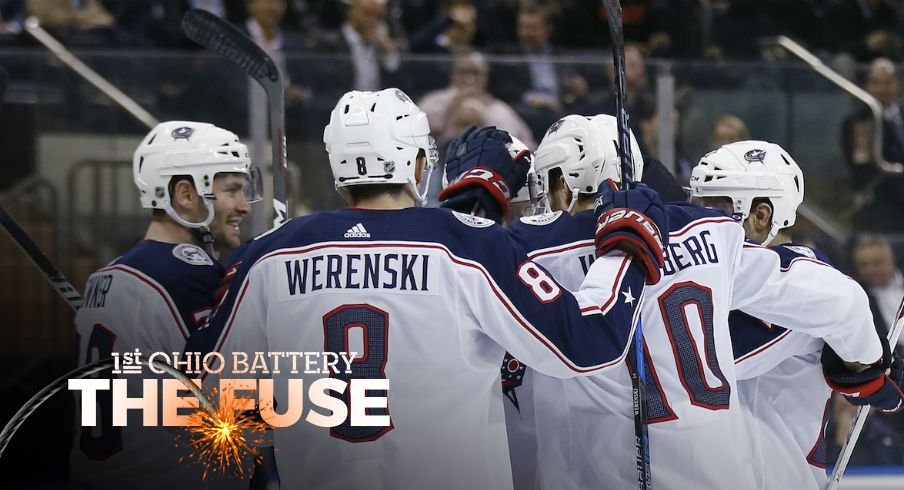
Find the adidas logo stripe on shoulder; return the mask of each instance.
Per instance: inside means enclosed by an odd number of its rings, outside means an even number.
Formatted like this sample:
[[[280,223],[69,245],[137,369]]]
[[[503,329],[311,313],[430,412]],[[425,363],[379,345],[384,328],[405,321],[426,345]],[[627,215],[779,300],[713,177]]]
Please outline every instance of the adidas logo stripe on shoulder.
[[[362,223],[358,223],[351,228],[347,230],[343,237],[347,238],[370,238],[371,234],[365,229]]]

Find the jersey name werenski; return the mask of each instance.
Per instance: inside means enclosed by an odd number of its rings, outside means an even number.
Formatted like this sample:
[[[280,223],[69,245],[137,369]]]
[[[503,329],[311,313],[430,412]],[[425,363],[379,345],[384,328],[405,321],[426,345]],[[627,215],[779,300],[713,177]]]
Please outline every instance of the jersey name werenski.
[[[667,276],[692,266],[700,266],[714,263],[718,263],[718,255],[714,244],[708,243],[707,239],[711,234],[709,230],[703,230],[698,234],[694,234],[682,240],[672,239],[665,249],[664,259],[665,259],[663,271]]]
[[[285,261],[285,265],[288,293],[292,296],[327,289],[393,289],[401,291],[428,291],[429,255],[394,253],[374,253],[372,254],[329,254]]]
[[[95,275],[89,279],[85,295],[82,304],[82,308],[104,308],[106,296],[111,287],[113,278],[112,274],[105,274],[103,275]]]

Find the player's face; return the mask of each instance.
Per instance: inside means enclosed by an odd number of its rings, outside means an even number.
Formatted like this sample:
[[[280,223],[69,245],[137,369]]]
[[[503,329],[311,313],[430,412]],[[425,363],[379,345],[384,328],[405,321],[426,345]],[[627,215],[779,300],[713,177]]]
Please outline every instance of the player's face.
[[[210,226],[211,233],[216,245],[232,248],[236,248],[241,245],[240,224],[242,220],[250,211],[250,206],[245,194],[246,179],[244,174],[228,173],[226,174],[217,174],[214,180],[213,193],[216,198],[213,202],[214,206],[215,216]]]

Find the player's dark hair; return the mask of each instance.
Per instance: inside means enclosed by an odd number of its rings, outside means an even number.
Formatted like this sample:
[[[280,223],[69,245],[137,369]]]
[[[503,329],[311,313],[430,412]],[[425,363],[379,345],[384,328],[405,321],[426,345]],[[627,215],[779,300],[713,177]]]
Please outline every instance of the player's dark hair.
[[[177,175],[172,177],[171,176],[167,189],[168,194],[172,200],[172,198],[176,184],[181,181],[185,180],[189,182],[193,187],[194,185],[191,175]],[[166,216],[166,212],[161,209],[152,209],[152,217],[161,217]]]
[[[548,186],[549,192],[558,192],[564,185],[564,184],[561,178],[563,174],[561,167],[556,167],[550,169],[548,173]]]

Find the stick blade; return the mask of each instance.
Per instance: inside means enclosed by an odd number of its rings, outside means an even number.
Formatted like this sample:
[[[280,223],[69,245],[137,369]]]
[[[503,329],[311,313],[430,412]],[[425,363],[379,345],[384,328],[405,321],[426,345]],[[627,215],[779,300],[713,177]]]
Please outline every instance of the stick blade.
[[[278,83],[282,78],[278,68],[271,58],[251,39],[230,23],[205,10],[199,9],[191,9],[184,14],[180,26],[182,31],[188,39],[233,61],[247,74],[262,84],[267,82]]]

